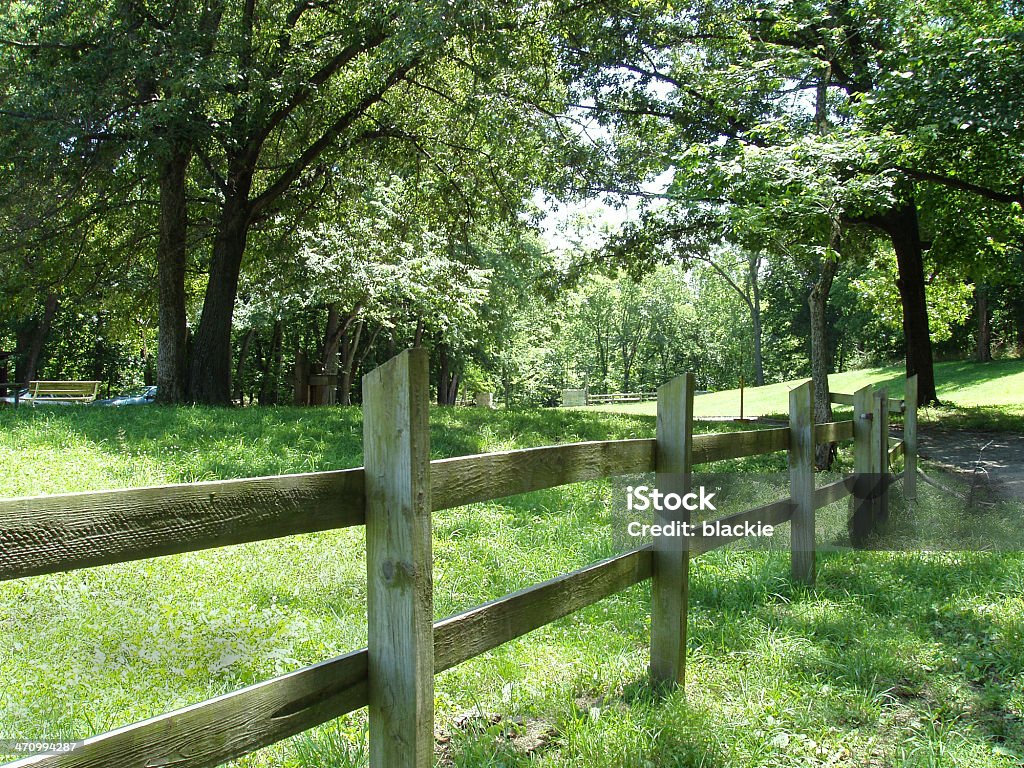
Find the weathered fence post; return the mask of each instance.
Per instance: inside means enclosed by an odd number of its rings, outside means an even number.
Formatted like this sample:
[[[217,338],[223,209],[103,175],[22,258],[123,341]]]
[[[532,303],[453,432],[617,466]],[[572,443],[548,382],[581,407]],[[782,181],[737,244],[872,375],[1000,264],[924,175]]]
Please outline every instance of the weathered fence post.
[[[364,447],[366,511],[370,768],[429,768],[433,763],[433,630],[428,367],[428,355],[424,349],[409,349],[363,377]]]
[[[683,685],[685,680],[685,662],[687,638],[687,616],[689,561],[688,539],[682,536],[659,536],[654,539],[654,562],[652,584],[652,609],[650,677],[655,686]],[[685,373],[660,386],[657,396],[656,458],[657,488],[663,493],[676,493],[681,496],[690,491],[692,459],[693,404],[695,381],[693,374]],[[676,513],[661,513],[655,523],[667,523],[673,518],[684,524],[690,521],[689,512],[682,508]]]
[[[888,520],[888,488],[890,477],[888,452],[889,448],[889,404],[887,390],[883,388],[874,393],[873,402],[871,454],[874,467],[873,472],[877,474],[878,487],[872,503],[872,528],[874,529],[880,521]]]
[[[905,500],[916,500],[916,479],[918,442],[917,427],[917,374],[907,379],[905,384],[903,440],[904,444],[904,468],[903,485]]]
[[[791,571],[793,579],[808,584],[814,584],[815,575],[814,442],[813,395],[810,382],[810,380],[790,391],[789,411],[790,415],[790,442],[788,455],[790,479],[790,494],[794,507],[791,523]]]
[[[854,466],[854,483],[850,506],[850,517],[848,523],[848,530],[853,546],[862,546],[873,528],[873,504],[872,499],[877,479],[874,473],[872,446],[873,415],[872,408],[872,387],[868,385],[856,391],[853,396]]]
[[[856,391],[853,396],[854,444],[854,472],[867,474],[873,472],[872,454],[871,450],[873,417],[872,407],[872,387],[868,385]]]

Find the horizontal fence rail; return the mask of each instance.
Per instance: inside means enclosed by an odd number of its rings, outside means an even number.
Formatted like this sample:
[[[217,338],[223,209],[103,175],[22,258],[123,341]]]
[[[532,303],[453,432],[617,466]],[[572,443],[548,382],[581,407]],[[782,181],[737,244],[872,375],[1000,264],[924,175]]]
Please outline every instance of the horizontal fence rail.
[[[11,764],[10,768],[33,766],[49,768],[147,768],[158,765],[185,765],[196,768],[218,765],[363,707],[368,703],[367,648],[362,649],[184,708],[88,739],[70,754],[29,757]],[[518,591],[434,624],[434,672],[439,673],[651,577],[651,547],[644,547],[591,565],[585,568]]]
[[[0,500],[0,580],[109,564],[363,524],[365,503],[363,469],[159,486],[144,488]]]
[[[363,468],[345,470],[0,500],[0,580],[84,568],[365,524],[365,497]],[[655,470],[655,439],[580,442],[431,461],[431,494],[433,511],[617,475],[647,473]],[[764,454],[788,449],[788,427],[693,436],[694,465]],[[822,442],[846,439],[847,431],[852,437],[852,421],[818,425],[817,438]]]
[[[443,459],[431,462],[431,491],[434,511],[580,482],[618,475],[651,472],[654,467],[655,442],[652,438],[614,441],[586,442]]]
[[[768,525],[779,525],[790,520],[793,513],[793,503],[789,497],[752,509],[726,516],[715,521],[730,526],[759,522]],[[704,536],[696,533],[690,542],[690,550],[692,555],[703,554],[745,537],[737,535]]]
[[[638,392],[636,393],[586,394],[586,401],[587,405],[595,404],[605,404],[621,402],[640,402],[654,400],[658,397],[656,392]]]
[[[893,401],[864,389],[849,398],[856,411],[852,420],[813,425],[809,385],[791,393],[790,427],[715,434],[692,435],[693,376],[670,381],[658,394],[659,438],[575,443],[429,461],[423,443],[406,456],[407,465],[388,480],[391,465],[376,454],[370,493],[364,468],[335,471],[74,494],[0,500],[0,580],[366,524],[368,514],[390,514],[386,536],[407,523],[404,512],[377,510],[368,498],[385,481],[414,503],[422,486],[421,502],[431,512],[610,476],[669,471],[681,461],[684,488],[694,465],[788,450],[791,496],[711,521],[725,526],[798,524],[803,548],[810,535],[810,552],[798,551],[794,534],[794,577],[814,581],[813,511],[851,496],[856,475],[815,487],[807,465],[810,445],[854,440],[858,470],[885,471],[894,456],[905,455],[908,468],[916,454],[916,381],[909,380],[907,401]],[[371,765],[426,766],[432,753],[432,728],[419,730],[415,754],[394,753],[383,764],[373,736],[374,723],[407,724],[402,708],[389,711],[379,692],[395,684],[390,675],[404,675],[401,655],[376,671],[367,647],[209,700],[93,737],[68,754],[31,756],[10,765],[85,768],[169,765],[198,767],[218,765],[370,704]],[[404,642],[426,647],[427,681],[401,677],[418,693],[433,689],[431,676],[651,578],[659,629],[652,624],[652,679],[682,682],[685,666],[688,560],[741,539],[743,535],[692,535],[674,551],[657,542],[522,589],[431,625],[428,611],[422,637],[414,631]],[[369,432],[390,440],[402,431],[386,420],[422,419],[426,400],[425,354],[404,353],[387,365],[385,386],[379,386]],[[890,447],[885,418],[895,402],[906,415],[905,438]],[[656,601],[666,587],[682,590],[675,622]],[[393,571],[395,563],[371,552],[366,559],[370,579]],[[385,608],[401,605],[388,576],[377,584]],[[393,415],[381,394],[407,386]],[[427,710],[412,715],[418,730],[433,714],[429,700]],[[660,574],[658,562],[683,564],[682,572]],[[862,509],[877,513],[878,499],[856,500]],[[390,553],[409,574],[417,567]],[[666,456],[669,443],[675,452],[670,464],[659,463]]]
[[[830,402],[842,405],[853,406],[855,394],[836,393],[834,392],[830,394]],[[889,400],[888,411],[895,413],[903,413],[906,409],[906,400],[901,400],[893,399]]]
[[[722,460],[740,458],[787,450],[789,443],[789,428],[779,428],[710,434],[694,435],[692,444],[693,464],[697,465]]]

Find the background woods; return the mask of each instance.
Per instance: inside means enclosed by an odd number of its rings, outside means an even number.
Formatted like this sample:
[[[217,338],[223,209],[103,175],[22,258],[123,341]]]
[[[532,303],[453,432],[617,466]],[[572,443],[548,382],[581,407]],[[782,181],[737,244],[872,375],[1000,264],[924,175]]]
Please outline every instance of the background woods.
[[[70,5],[11,3],[0,21],[0,150],[1,287],[0,347],[16,352],[10,379],[96,377],[112,389],[153,381],[163,402],[301,402],[308,375],[336,377],[337,391],[315,390],[317,400],[349,403],[360,375],[413,342],[430,348],[433,391],[442,405],[486,389],[511,405],[551,403],[563,386],[603,391],[648,389],[684,370],[694,370],[703,389],[813,375],[823,405],[828,372],[900,357],[918,378],[922,403],[935,400],[934,357],[1017,355],[1023,343],[1020,105],[1021,18],[1001,4],[830,4],[501,3],[123,2],[92,1]],[[567,248],[541,234],[550,202],[599,199],[627,207],[627,221]]]

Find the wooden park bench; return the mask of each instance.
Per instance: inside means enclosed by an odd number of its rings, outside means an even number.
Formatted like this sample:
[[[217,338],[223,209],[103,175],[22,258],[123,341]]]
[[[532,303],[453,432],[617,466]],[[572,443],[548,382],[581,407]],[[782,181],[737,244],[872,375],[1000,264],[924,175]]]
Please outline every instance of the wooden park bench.
[[[55,403],[90,403],[96,399],[101,382],[97,381],[30,381],[28,388],[28,398],[34,407],[38,402]]]

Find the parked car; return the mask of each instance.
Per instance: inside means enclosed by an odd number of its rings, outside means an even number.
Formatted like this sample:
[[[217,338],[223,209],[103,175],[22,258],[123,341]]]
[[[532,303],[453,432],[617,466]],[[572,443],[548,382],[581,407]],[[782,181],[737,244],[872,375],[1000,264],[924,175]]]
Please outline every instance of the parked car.
[[[50,396],[41,395],[37,397],[32,396],[27,388],[24,388],[19,391],[17,405],[22,406],[47,405],[48,406],[65,406],[72,405],[73,403]],[[0,403],[12,405],[16,404],[14,394],[0,398]]]
[[[22,388],[18,394],[18,403],[29,403],[31,399],[29,396],[29,390],[26,388]],[[2,398],[0,398],[0,402],[13,405],[15,402],[15,396],[12,394]],[[12,391],[9,388],[8,391]]]
[[[100,406],[112,406],[143,405],[152,403],[156,400],[157,386],[147,386],[112,398],[97,400],[92,404]]]

